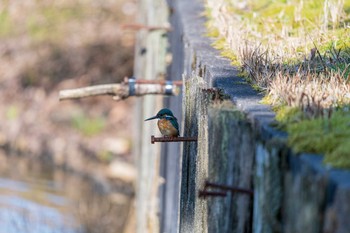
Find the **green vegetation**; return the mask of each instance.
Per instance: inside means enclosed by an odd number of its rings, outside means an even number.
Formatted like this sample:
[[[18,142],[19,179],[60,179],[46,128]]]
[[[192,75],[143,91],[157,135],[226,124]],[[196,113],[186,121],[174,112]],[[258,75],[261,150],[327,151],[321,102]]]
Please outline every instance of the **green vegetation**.
[[[102,162],[107,163],[111,162],[113,160],[114,156],[115,155],[111,152],[107,150],[103,150],[98,153],[98,157]]]
[[[19,110],[18,106],[14,105],[9,105],[11,106],[7,107],[6,114],[6,118],[9,120],[13,120],[18,118],[19,114]]]
[[[239,64],[238,59],[235,53],[227,47],[225,38],[221,37],[218,37],[212,44],[213,47],[221,51],[220,55],[227,58],[231,60],[231,64],[233,65],[237,65]]]
[[[9,34],[11,30],[11,27],[12,23],[8,13],[6,10],[0,10],[0,36],[5,36]]]
[[[101,132],[102,132],[105,127],[106,121],[105,123],[105,119],[101,117],[91,118],[86,116],[82,114],[77,114],[79,115],[74,116],[72,120],[72,126],[86,136],[92,136],[96,135]]]
[[[276,119],[280,121],[279,127],[281,127],[289,133],[288,144],[293,147],[294,151],[299,152],[306,152],[320,154],[324,154],[326,163],[336,167],[346,168],[350,168],[350,120],[349,122],[350,116],[349,107],[345,107],[334,112],[327,117],[318,117],[314,119],[308,119],[303,116],[298,108],[293,108],[285,106],[277,111],[277,115]]]
[[[43,42],[59,43],[65,39],[65,35],[72,33],[77,33],[81,30],[85,23],[91,20],[103,21],[110,21],[121,17],[120,14],[120,9],[115,8],[105,9],[106,5],[104,4],[97,4],[90,0],[84,2],[78,1],[64,1],[56,2],[52,0],[46,1],[37,1],[37,3],[31,3],[25,4],[20,8],[18,8],[17,4],[10,1],[2,1],[0,5],[0,38],[24,35],[28,35],[32,42],[42,43]],[[116,3],[114,7],[119,7],[120,3]]]
[[[35,14],[30,14],[26,23],[26,28],[31,38],[37,41],[57,41],[63,38],[66,25],[72,21],[80,21],[90,16],[86,12],[86,7],[80,4],[76,4],[69,7],[56,7],[52,5],[50,6],[43,6],[37,9]]]
[[[276,119],[280,122],[279,126],[289,133],[289,144],[297,152],[308,152],[325,154],[325,163],[338,167],[350,167],[350,163],[347,160],[350,149],[348,145],[350,140],[350,132],[348,107],[350,103],[350,26],[350,0],[311,0],[307,1],[295,0],[249,0],[245,1],[223,0],[207,0],[207,9],[205,13],[208,18],[207,27],[209,36],[215,39],[213,46],[218,49],[235,64],[239,63],[246,76],[247,81],[257,89],[267,91],[263,103],[272,105],[277,114]]]

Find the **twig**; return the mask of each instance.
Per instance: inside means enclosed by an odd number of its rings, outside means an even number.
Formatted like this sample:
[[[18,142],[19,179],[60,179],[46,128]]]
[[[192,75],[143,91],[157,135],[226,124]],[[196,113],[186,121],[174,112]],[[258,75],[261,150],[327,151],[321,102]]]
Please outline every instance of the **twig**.
[[[324,72],[327,73],[327,68],[325,63],[320,52],[317,47],[315,42],[312,40],[312,42],[315,47],[317,53],[320,59],[321,63],[323,66]]]

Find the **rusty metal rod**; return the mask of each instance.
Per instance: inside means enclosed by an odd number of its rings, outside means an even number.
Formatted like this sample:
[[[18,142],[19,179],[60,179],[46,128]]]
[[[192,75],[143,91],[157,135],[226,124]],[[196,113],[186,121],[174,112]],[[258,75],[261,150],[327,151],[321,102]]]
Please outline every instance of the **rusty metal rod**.
[[[141,30],[142,29],[149,31],[161,30],[170,31],[172,30],[171,27],[167,26],[159,26],[153,25],[137,24],[133,24],[129,23],[131,24],[123,24],[121,25],[121,29]]]
[[[197,137],[155,137],[153,134],[151,137],[151,143],[154,144],[156,142],[172,142],[189,141],[196,141],[198,140]]]
[[[199,190],[198,197],[201,198],[206,198],[208,196],[214,196],[225,197],[227,193],[225,192],[211,191],[203,190]]]
[[[253,191],[248,189],[241,188],[229,186],[215,183],[207,181],[205,183],[205,189],[210,187],[228,191],[235,193],[240,193],[247,194],[253,196]]]

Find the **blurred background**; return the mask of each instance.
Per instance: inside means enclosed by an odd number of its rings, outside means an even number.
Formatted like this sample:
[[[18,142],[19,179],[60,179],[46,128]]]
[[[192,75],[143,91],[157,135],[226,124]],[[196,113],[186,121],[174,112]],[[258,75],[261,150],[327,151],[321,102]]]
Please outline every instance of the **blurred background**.
[[[134,45],[134,32],[120,29],[122,24],[133,22],[137,9],[136,0],[28,0],[24,1],[12,0],[0,0],[0,176],[0,232],[134,232],[133,204],[135,171],[131,155],[132,142],[133,98],[118,102],[113,101],[111,97],[95,97],[71,101],[58,102],[58,91],[92,85],[119,82],[126,76],[132,76]]]

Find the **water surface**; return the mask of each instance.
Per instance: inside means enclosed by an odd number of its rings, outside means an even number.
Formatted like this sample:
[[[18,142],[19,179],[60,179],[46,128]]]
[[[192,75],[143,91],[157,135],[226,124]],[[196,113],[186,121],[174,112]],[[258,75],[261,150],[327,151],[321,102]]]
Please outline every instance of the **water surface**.
[[[124,226],[128,216],[129,205],[128,198],[124,198],[122,203],[115,203],[94,184],[81,176],[63,172],[58,170],[54,171],[46,170],[39,166],[16,160],[1,165],[0,172],[0,233],[17,233],[21,232],[32,233],[50,233],[63,232],[72,233],[95,232],[121,232]]]

